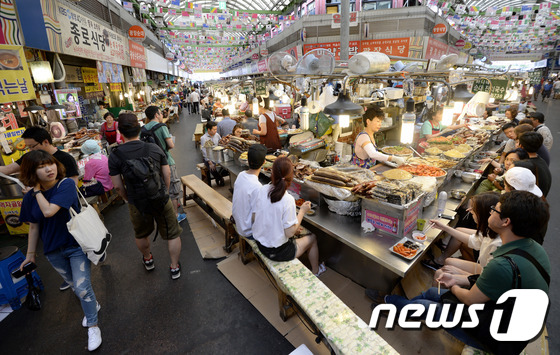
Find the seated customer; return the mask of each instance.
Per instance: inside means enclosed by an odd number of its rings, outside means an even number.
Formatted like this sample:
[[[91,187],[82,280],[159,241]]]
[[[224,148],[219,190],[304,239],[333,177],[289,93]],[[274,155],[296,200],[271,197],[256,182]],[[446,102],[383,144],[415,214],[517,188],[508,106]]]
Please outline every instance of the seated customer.
[[[488,220],[489,227],[502,238],[503,244],[493,254],[494,258],[487,264],[473,286],[469,289],[457,285],[453,276],[445,273],[437,280],[449,290],[433,287],[411,300],[397,295],[384,296],[377,292],[376,303],[393,303],[399,311],[408,304],[419,304],[427,307],[433,304],[436,308],[434,319],[438,320],[442,313],[443,304],[442,300],[454,296],[462,303],[468,306],[475,304],[485,304],[484,309],[477,312],[482,322],[474,328],[465,329],[458,327],[445,330],[467,345],[493,353],[516,354],[520,353],[529,341],[508,342],[495,340],[489,333],[490,321],[495,310],[495,302],[506,292],[514,288],[529,289],[538,289],[548,293],[550,278],[550,261],[543,247],[534,240],[537,231],[543,224],[547,224],[550,216],[548,204],[533,194],[525,191],[515,191],[503,194],[498,204],[492,208],[492,212]],[[424,318],[428,312],[423,312],[420,318]],[[531,309],[525,311],[531,315]],[[507,260],[507,256],[514,264]]]
[[[258,191],[262,186],[258,179],[263,164],[264,164],[267,151],[266,147],[260,144],[250,145],[248,152],[248,158],[249,170],[241,172],[238,176],[235,182],[232,203],[232,214],[235,221],[235,226],[239,235],[247,238],[252,239],[252,230],[254,207]]]
[[[304,215],[311,209],[310,201],[305,202],[300,208],[299,212],[296,216],[296,208],[295,199],[287,191],[291,184],[293,177],[293,165],[287,157],[280,157],[273,163],[271,179],[271,183],[260,188],[257,194],[254,207],[255,217],[253,225],[253,236],[257,243],[259,250],[268,258],[275,261],[289,261],[299,257],[307,251],[313,274],[318,276],[327,270],[323,264],[319,265],[319,252],[316,238],[313,234],[296,239],[292,238],[298,231]]]
[[[519,138],[519,144],[528,154],[530,158],[526,161],[532,162],[536,170],[537,184],[543,193],[545,197],[547,196],[551,186],[552,178],[551,173],[546,163],[537,153],[538,149],[543,145],[543,138],[538,132],[525,132]]]
[[[232,134],[234,137],[238,137],[240,138],[242,134],[243,128],[244,127],[240,124],[236,124],[233,128]]]
[[[229,114],[229,112],[226,108],[221,111],[222,112],[223,118],[218,124],[218,129],[217,131],[220,136],[220,137],[224,137],[233,133],[233,129],[235,125],[236,127],[237,122],[232,119]]]
[[[96,140],[88,140],[82,145],[81,149],[82,153],[88,155],[89,159],[85,165],[84,170],[83,184],[80,190],[85,197],[98,195],[102,195],[107,191],[113,190],[113,184],[109,175],[108,162],[108,157],[101,153],[101,149]]]
[[[519,124],[515,129],[515,137],[516,147],[519,148],[520,146],[518,137],[522,134],[526,132],[530,132],[534,131],[534,129],[531,123],[526,123],[520,122],[520,126]],[[543,144],[538,150],[537,152],[538,156],[542,158],[546,163],[548,167],[550,164],[550,154],[547,148]]]

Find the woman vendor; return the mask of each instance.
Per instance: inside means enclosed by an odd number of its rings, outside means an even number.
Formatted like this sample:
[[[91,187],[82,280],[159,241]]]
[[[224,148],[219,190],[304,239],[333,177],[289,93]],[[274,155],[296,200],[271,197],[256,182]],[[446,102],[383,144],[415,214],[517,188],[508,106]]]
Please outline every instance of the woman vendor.
[[[352,159],[352,163],[360,167],[368,169],[374,166],[377,160],[395,162],[397,165],[401,165],[405,163],[405,159],[400,157],[384,154],[377,151],[374,135],[381,127],[384,117],[384,113],[377,105],[368,107],[362,118],[365,129],[356,137]]]
[[[260,136],[260,142],[267,147],[267,148],[270,153],[282,148],[277,128],[284,123],[283,119],[275,115],[269,108],[269,99],[265,98],[259,97],[259,125],[260,129],[253,129],[253,134]]]
[[[453,130],[464,127],[467,127],[467,124],[461,124],[455,125],[445,126],[441,123],[443,115],[443,108],[436,108],[436,111],[432,113],[431,119],[424,122],[421,129],[420,142],[433,138],[440,136],[443,134],[444,129],[448,128],[451,130]]]
[[[105,122],[100,126],[100,131],[102,138],[106,140],[109,145],[116,143],[122,143],[118,129],[118,124],[115,120],[113,115],[111,112],[107,112],[104,116]]]

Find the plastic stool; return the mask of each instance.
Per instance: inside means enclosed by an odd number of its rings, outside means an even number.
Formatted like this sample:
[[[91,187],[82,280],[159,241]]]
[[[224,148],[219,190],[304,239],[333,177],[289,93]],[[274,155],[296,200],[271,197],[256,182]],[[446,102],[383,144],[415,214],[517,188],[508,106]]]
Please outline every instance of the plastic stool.
[[[21,306],[21,299],[27,295],[28,291],[28,287],[27,282],[24,276],[15,280],[12,276],[11,273],[20,267],[21,263],[26,259],[23,254],[16,246],[9,246],[7,247],[0,248],[0,305],[9,303],[12,309],[17,311]],[[35,286],[41,289],[44,288],[40,278],[34,270],[32,274]]]

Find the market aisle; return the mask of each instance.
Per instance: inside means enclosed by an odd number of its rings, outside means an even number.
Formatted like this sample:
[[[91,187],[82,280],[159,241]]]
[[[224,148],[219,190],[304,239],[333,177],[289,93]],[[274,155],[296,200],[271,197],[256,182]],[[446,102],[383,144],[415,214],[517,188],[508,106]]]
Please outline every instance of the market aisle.
[[[96,295],[102,307],[99,315],[103,341],[99,353],[172,353],[227,354],[238,353],[261,354],[265,353],[286,354],[293,350],[293,346],[278,333],[256,309],[229,283],[217,269],[215,260],[202,260],[187,223],[183,222],[182,277],[177,281],[171,281],[168,268],[169,258],[166,245],[159,237],[155,242],[153,252],[156,269],[148,274],[144,269],[133,241],[133,234],[126,206],[119,204],[105,211],[105,222],[113,237],[106,264],[92,268],[92,281]],[[38,271],[46,287],[41,296],[43,309],[37,312],[29,311],[24,307],[8,316],[0,325],[0,347],[5,354],[27,353],[32,354],[77,353],[87,346],[87,332],[80,324],[83,315],[77,298],[69,291],[62,292],[57,289],[62,279],[41,255],[37,260]],[[199,119],[187,119],[183,113],[180,124],[171,125],[171,132],[177,136],[177,147],[174,153],[180,175],[196,172],[195,164],[201,160],[190,138]]]
[[[560,329],[560,284],[558,280],[560,273],[560,239],[560,163],[560,100],[552,100],[549,103],[536,102],[537,110],[545,115],[545,125],[549,127],[554,137],[554,144],[552,148],[550,169],[552,174],[553,180],[550,192],[547,197],[550,206],[551,216],[544,245],[550,259],[551,265],[551,286],[549,294],[550,300],[550,308],[547,320],[547,328],[549,332],[549,346],[551,354],[556,354],[560,353],[560,338],[557,330]]]

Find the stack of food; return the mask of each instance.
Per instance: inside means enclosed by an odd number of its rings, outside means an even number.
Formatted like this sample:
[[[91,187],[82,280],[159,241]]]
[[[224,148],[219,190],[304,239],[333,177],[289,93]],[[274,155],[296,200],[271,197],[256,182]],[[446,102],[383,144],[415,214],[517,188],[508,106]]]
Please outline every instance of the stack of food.
[[[302,180],[309,176],[313,175],[315,169],[314,169],[307,165],[303,164],[297,164],[295,165],[294,166],[294,177],[297,179]]]
[[[456,166],[457,163],[455,161],[431,157],[426,157],[425,160],[428,166],[429,165],[439,168],[444,169],[450,169]]]
[[[464,144],[460,144],[455,147],[456,150],[462,153],[464,153],[466,154],[472,151],[472,147],[470,145],[463,143]]]
[[[488,132],[484,131],[463,130],[458,132],[455,136],[458,137],[465,138],[467,143],[471,144],[471,142],[476,146],[482,145],[486,143],[491,135]]]
[[[444,155],[449,158],[457,160],[460,159],[465,158],[466,155],[463,153],[455,149],[454,149],[444,152]]]
[[[314,171],[313,175],[311,175],[310,180],[315,182],[329,184],[338,187],[354,187],[358,182],[351,176],[335,170],[334,169],[322,168]]]
[[[412,176],[409,172],[399,169],[392,169],[384,172],[382,174],[386,179],[395,180],[408,180],[412,178]]]
[[[431,147],[425,150],[425,152],[429,155],[439,155],[443,153],[444,152],[440,149],[436,147]]]
[[[372,197],[373,192],[373,188],[376,186],[377,182],[375,181],[370,181],[368,182],[360,183],[352,188],[352,192],[355,194],[360,195],[367,197]]]
[[[441,177],[446,175],[446,172],[442,169],[428,165],[422,164],[417,164],[413,165],[404,165],[398,168],[407,171],[414,175],[420,176]]]
[[[233,150],[235,152],[240,153],[248,150],[248,149],[250,145],[245,139],[239,137],[231,136],[227,136],[223,138],[229,138],[224,146],[229,149]]]
[[[379,200],[390,203],[400,205],[404,205],[413,201],[422,194],[422,186],[416,183],[400,181],[379,181],[370,193],[371,196]]]

